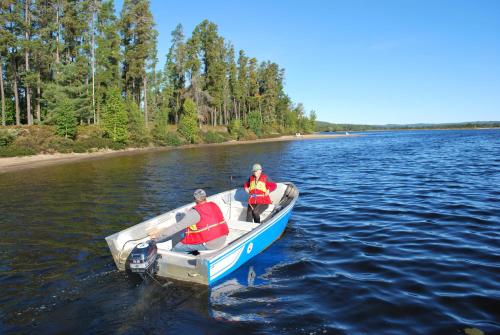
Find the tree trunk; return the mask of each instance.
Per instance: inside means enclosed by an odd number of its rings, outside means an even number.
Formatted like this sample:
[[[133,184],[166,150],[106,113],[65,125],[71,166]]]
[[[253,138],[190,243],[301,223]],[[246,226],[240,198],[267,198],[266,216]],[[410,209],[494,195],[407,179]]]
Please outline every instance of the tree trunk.
[[[153,106],[153,110],[157,110],[158,104],[158,95],[159,95],[157,91],[158,86],[156,68],[156,63],[155,66],[153,68],[153,86],[152,90],[153,94],[152,99]]]
[[[234,118],[238,120],[239,120],[238,103],[237,99],[235,97],[233,101],[234,114]]]
[[[99,124],[99,120],[101,117],[101,104],[98,100],[97,103],[95,105],[95,118],[96,116],[95,123],[98,124]]]
[[[227,108],[226,104],[227,105],[225,100],[224,99],[223,108],[223,115],[224,117],[221,123],[221,124],[226,125],[227,123],[227,118],[228,120],[227,113]]]
[[[5,92],[3,86],[3,61],[0,57],[0,91],[2,91],[2,126],[4,126],[6,125],[5,116]]]
[[[147,77],[145,73],[143,76],[143,81],[144,99],[144,109],[145,125],[147,129],[148,127],[148,113],[147,94]]]
[[[41,121],[41,110],[40,106],[41,94],[41,85],[40,72],[38,72],[37,83],[37,90],[36,109],[36,114],[37,122],[40,123]]]
[[[243,120],[244,124],[247,124],[248,118],[248,110],[246,109],[248,109],[245,99],[243,102]]]
[[[59,17],[60,5],[59,0],[56,5],[56,23],[57,27],[56,42],[56,64],[59,64],[60,62],[59,48],[60,38],[60,28]]]
[[[90,95],[89,94],[89,78],[88,73],[85,78],[85,88],[86,96]],[[83,126],[83,119],[86,118],[87,118],[87,125],[91,124],[90,123],[89,119],[91,118],[87,115],[81,115],[81,117],[80,118],[82,123],[81,123]]]
[[[29,73],[29,53],[28,42],[30,37],[29,34],[30,19],[29,16],[30,15],[29,11],[29,7],[30,1],[26,0],[25,3],[25,22],[26,26],[25,33],[25,40],[26,44],[25,49],[25,67],[26,75],[30,74]],[[25,84],[26,90],[26,107],[27,121],[28,125],[33,125],[33,116],[31,112],[31,94],[29,84],[27,80]]]
[[[95,15],[96,7],[95,0],[91,3],[93,4],[92,13],[91,28],[92,32],[91,43],[91,57],[92,85],[92,101],[93,121],[95,125],[97,117],[96,115],[95,96],[95,26]]]
[[[131,92],[132,96],[132,99],[136,102],[138,106],[140,106],[140,102],[137,98],[136,96],[135,79],[133,79],[131,80],[132,86]]]
[[[0,81],[1,101],[1,105],[2,111],[1,109],[2,121],[2,126],[6,126],[5,104],[5,97],[3,79],[3,60],[0,59]]]
[[[15,111],[16,125],[21,125],[20,118],[20,114],[19,97],[18,93],[17,76],[17,68],[16,61],[13,57],[13,88],[15,100]]]
[[[240,107],[241,109],[241,103],[237,100],[235,99],[236,116],[236,117],[239,121],[241,118]]]

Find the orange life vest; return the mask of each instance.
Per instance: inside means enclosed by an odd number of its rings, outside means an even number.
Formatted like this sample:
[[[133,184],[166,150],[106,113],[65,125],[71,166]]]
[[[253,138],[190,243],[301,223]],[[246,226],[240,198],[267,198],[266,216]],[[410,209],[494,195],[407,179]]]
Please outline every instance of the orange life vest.
[[[271,204],[272,202],[270,198],[266,193],[270,191],[267,187],[267,176],[262,173],[260,177],[257,181],[254,175],[251,175],[249,181],[249,192],[250,196],[248,202],[248,203],[252,205],[257,204]]]
[[[229,231],[227,224],[219,207],[214,202],[204,202],[206,203],[199,204],[193,207],[200,215],[200,220],[196,224],[191,226],[186,229],[186,234],[182,242],[185,244],[199,244],[204,243],[225,235],[228,235]]]

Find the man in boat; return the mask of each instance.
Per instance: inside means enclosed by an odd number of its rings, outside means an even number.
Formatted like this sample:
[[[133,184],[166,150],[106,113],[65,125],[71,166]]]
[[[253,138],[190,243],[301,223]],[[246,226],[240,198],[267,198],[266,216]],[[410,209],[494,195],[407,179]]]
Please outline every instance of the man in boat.
[[[262,166],[259,164],[254,164],[252,168],[252,174],[244,185],[245,191],[249,194],[246,221],[260,223],[260,216],[272,203],[269,194],[277,188],[277,184],[271,181],[262,171]]]
[[[177,227],[181,229],[185,229],[185,234],[183,238],[173,249],[175,251],[184,251],[188,252],[204,250],[212,250],[221,248],[224,244],[229,231],[228,226],[218,205],[213,202],[206,201],[206,192],[201,189],[197,189],[194,193],[194,197],[196,205],[188,211],[181,221],[178,222]]]

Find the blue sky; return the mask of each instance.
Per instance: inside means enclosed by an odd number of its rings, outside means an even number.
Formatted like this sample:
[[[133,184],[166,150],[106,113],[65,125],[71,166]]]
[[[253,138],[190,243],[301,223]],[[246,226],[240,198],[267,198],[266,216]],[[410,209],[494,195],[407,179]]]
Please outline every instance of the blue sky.
[[[308,110],[316,110],[319,120],[340,123],[373,124],[402,123],[431,123],[500,120],[500,1],[470,0],[440,0],[436,1],[410,0],[378,1],[373,0],[319,1],[266,0],[240,1],[235,0],[211,1],[194,0],[188,1],[152,0],[151,5],[159,34],[158,45],[160,64],[163,67],[170,43],[170,33],[179,22],[184,26],[185,33],[188,37],[195,26],[205,18],[218,24],[220,34],[249,56],[278,63],[286,72],[285,89],[294,102],[302,102]],[[123,1],[117,0],[115,4],[119,12]]]

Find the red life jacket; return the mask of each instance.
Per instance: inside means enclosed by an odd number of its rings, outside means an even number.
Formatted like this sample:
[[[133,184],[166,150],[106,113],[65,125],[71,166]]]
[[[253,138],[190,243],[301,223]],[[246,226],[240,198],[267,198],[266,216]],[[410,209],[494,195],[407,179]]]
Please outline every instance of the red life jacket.
[[[248,203],[252,205],[257,204],[271,204],[272,202],[270,196],[265,194],[271,191],[267,186],[268,182],[267,179],[268,179],[266,175],[262,173],[259,179],[257,181],[254,175],[251,175],[248,182],[248,187],[250,196],[248,202]]]
[[[193,207],[200,215],[200,219],[198,223],[187,228],[185,237],[181,242],[185,244],[199,244],[204,243],[225,235],[228,235],[229,230],[222,213],[219,207],[214,202],[204,202],[206,203],[199,204]]]

